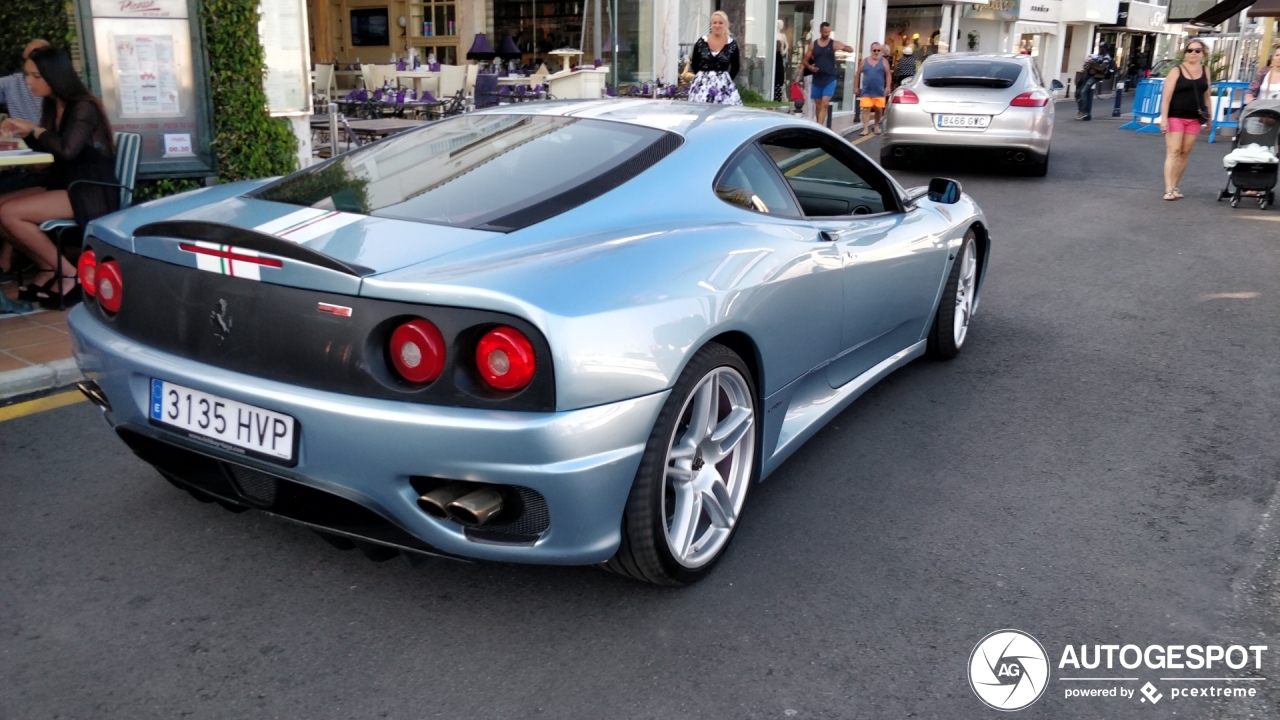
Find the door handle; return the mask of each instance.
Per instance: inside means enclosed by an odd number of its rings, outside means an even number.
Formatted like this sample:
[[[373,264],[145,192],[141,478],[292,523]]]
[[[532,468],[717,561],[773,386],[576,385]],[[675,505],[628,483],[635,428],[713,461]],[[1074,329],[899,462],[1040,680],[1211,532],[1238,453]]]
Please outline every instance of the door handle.
[[[837,241],[839,237],[838,233],[834,233],[826,230],[820,230],[819,235],[819,240],[823,242],[833,242]]]

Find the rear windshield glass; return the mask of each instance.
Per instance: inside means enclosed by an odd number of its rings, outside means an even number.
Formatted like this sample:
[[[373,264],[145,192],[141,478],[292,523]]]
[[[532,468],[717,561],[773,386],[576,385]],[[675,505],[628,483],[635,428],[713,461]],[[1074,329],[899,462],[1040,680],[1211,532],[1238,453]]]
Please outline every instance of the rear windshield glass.
[[[614,122],[561,117],[507,114],[463,115],[388,138],[287,177],[250,193],[251,197],[309,207],[453,226],[502,230],[515,229],[517,223],[502,221],[515,217],[524,226],[576,206],[627,180],[678,145],[678,139],[664,131]],[[644,152],[655,145],[664,152]]]
[[[1017,81],[1023,70],[1021,64],[1014,61],[986,58],[960,58],[935,60],[931,58],[922,68],[922,78],[925,85],[931,87],[970,87],[1009,88]]]

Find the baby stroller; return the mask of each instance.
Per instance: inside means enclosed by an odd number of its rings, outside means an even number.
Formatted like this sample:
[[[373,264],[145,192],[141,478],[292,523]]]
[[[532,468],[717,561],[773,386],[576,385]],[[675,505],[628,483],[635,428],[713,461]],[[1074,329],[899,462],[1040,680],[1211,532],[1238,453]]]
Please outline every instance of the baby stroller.
[[[1233,149],[1224,159],[1224,165],[1228,170],[1228,180],[1218,199],[1230,198],[1232,208],[1237,207],[1242,198],[1257,199],[1260,210],[1275,203],[1275,188],[1277,184],[1277,171],[1280,166],[1280,100],[1257,100],[1242,109],[1238,128],[1233,141]]]

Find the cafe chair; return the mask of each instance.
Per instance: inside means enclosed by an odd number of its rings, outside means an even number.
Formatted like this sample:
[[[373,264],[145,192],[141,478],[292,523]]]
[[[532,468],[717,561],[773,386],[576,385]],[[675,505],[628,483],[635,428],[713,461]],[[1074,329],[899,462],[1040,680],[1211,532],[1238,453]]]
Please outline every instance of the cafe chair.
[[[137,133],[116,132],[113,137],[116,150],[116,161],[115,170],[117,183],[108,183],[85,180],[73,180],[67,187],[67,191],[79,184],[91,184],[120,188],[120,210],[130,206],[137,175],[141,138]],[[65,256],[63,240],[69,230],[75,229],[79,227],[74,219],[52,219],[42,223],[39,228],[53,240],[59,256]],[[60,287],[63,278],[61,274],[61,262],[55,264],[55,287]],[[60,295],[59,308],[65,309],[64,301]]]
[[[335,66],[331,64],[316,64],[313,95],[318,100],[318,104],[327,104],[337,97],[337,91],[335,79]]]

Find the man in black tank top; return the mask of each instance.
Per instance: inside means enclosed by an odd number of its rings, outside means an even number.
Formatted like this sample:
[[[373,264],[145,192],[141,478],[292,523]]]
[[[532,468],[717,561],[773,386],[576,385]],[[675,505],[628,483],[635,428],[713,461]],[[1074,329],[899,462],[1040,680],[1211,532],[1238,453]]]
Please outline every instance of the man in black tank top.
[[[853,48],[831,38],[831,23],[823,22],[820,26],[820,39],[813,41],[801,64],[813,73],[811,97],[814,101],[816,118],[819,124],[825,124],[829,105],[835,91],[838,77],[835,52],[852,52]]]

